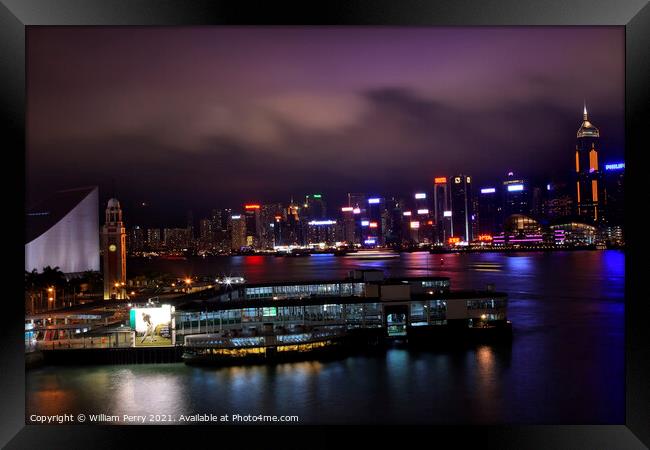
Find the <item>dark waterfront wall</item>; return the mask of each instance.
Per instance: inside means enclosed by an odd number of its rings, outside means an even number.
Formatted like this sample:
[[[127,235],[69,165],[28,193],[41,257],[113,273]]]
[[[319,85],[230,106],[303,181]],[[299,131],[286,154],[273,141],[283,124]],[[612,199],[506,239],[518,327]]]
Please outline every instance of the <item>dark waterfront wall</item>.
[[[155,364],[181,362],[182,347],[128,347],[126,348],[105,348],[87,349],[53,350],[43,351],[43,362],[47,365],[75,365],[79,366],[83,365],[106,364],[118,365],[121,364]]]

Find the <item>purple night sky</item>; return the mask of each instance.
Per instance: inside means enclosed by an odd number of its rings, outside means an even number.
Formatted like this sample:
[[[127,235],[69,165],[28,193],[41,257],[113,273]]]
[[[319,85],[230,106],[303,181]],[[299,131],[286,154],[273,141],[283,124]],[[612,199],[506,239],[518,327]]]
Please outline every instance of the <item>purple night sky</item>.
[[[496,183],[510,170],[541,182],[551,175],[563,176],[571,170],[576,132],[582,120],[582,101],[586,99],[591,121],[601,130],[601,162],[622,160],[624,140],[624,29],[620,27],[403,28],[383,27],[270,27],[106,28],[28,27],[27,196],[32,201],[55,189],[98,183],[102,199],[111,194],[114,182],[129,225],[183,225],[188,210],[193,209],[196,219],[214,207],[238,207],[245,201],[288,201],[290,195],[300,198],[309,193],[323,193],[331,211],[342,204],[345,192],[377,194],[404,193],[430,188],[435,175],[470,174],[480,183]]]

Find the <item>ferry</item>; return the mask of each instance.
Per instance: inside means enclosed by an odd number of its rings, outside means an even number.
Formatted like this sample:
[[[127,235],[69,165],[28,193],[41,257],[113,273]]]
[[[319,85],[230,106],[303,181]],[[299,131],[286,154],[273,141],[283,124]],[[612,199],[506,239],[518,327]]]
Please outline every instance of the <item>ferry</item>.
[[[221,333],[190,335],[185,337],[184,350],[182,358],[187,365],[200,364],[238,364],[244,362],[248,363],[305,359],[311,359],[317,357],[332,356],[341,348],[347,335],[347,328],[340,326],[307,328],[303,326],[297,326],[290,330],[284,329],[278,333],[273,331],[273,323],[265,324],[266,330],[260,337],[254,332],[243,335],[229,331]]]
[[[340,280],[261,283],[247,283],[235,286],[231,290],[212,293],[212,298],[198,297],[194,303],[188,296],[185,304],[177,306],[175,312],[175,341],[184,348],[183,360],[189,364],[270,361],[343,354],[350,348],[369,349],[399,341],[412,345],[456,345],[468,342],[507,341],[512,337],[512,325],[506,316],[507,294],[495,291],[493,285],[488,285],[485,290],[451,291],[449,277],[385,277],[381,270],[352,270],[348,277]]]
[[[372,249],[361,249],[354,253],[346,254],[344,256],[345,258],[358,259],[386,259],[399,258],[400,254],[392,250]]]

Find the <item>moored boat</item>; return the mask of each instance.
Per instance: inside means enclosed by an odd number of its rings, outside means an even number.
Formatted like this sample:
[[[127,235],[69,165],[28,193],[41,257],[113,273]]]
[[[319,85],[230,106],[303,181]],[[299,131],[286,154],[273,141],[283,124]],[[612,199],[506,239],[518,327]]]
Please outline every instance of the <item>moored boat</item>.
[[[204,365],[213,364],[217,365],[310,359],[321,356],[334,355],[341,347],[347,335],[345,327],[333,326],[335,327],[321,327],[308,329],[297,329],[290,331],[267,332],[260,336],[235,336],[232,332],[224,333],[190,335],[185,337],[184,351],[182,357],[183,361],[190,365],[195,364]]]

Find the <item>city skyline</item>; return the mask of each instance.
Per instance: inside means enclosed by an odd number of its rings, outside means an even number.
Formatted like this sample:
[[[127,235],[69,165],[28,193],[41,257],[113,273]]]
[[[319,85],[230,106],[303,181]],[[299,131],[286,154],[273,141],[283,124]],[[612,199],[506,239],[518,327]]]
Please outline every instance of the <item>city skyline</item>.
[[[335,29],[329,28],[194,29],[172,30],[53,29],[45,27],[29,31],[27,188],[28,200],[37,200],[44,192],[76,185],[99,184],[102,199],[117,195],[133,224],[145,217],[156,223],[182,223],[189,209],[199,217],[214,207],[239,205],[248,202],[288,201],[291,197],[320,191],[330,199],[343,198],[347,192],[389,193],[408,192],[429,188],[435,175],[469,173],[480,184],[498,180],[511,170],[533,180],[549,175],[562,176],[570,169],[576,127],[585,99],[594,122],[601,130],[602,163],[623,161],[623,32],[615,28],[406,29],[394,28]]]
[[[149,204],[126,196],[126,203],[121,195],[122,202],[128,205],[125,209],[134,221],[129,226],[157,227],[163,228],[167,226],[176,227],[182,227],[187,225],[187,215],[193,215],[198,211],[198,217],[194,217],[193,226],[197,225],[202,216],[209,217],[215,209],[242,212],[246,203],[297,205],[302,208],[303,200],[313,194],[318,193],[330,208],[327,212],[333,217],[339,215],[339,206],[347,206],[349,193],[336,197],[328,195],[331,190],[320,190],[316,189],[310,193],[289,193],[281,199],[269,199],[264,194],[252,196],[242,203],[236,204],[232,202],[218,205],[201,204],[193,209],[184,210],[168,211],[162,217],[159,215],[149,216]],[[479,190],[486,188],[492,189],[502,183],[513,175],[518,178],[524,178],[530,188],[547,188],[552,184],[561,184],[566,185],[571,179],[571,170],[566,169],[544,176],[531,176],[510,170],[504,172],[499,176],[486,177],[476,182],[477,195]],[[414,193],[423,191],[429,192],[434,190],[438,176],[450,177],[454,175],[437,173],[428,183],[413,183],[415,187],[409,192],[365,191],[364,194],[371,196],[378,196],[400,200],[409,199]],[[616,160],[606,154],[601,158],[600,171],[619,170],[625,166],[624,159]],[[99,194],[103,204],[111,198],[118,197],[113,181],[112,192],[107,189]],[[466,171],[458,170],[454,174],[467,173]],[[586,101],[582,111],[587,111]]]
[[[622,26],[475,26],[471,27],[335,26],[30,26],[25,28],[25,210],[24,269],[25,423],[116,424],[281,422],[301,424],[555,424],[624,423],[626,415],[626,358],[629,256],[636,249],[625,198],[625,183],[636,167],[629,156],[631,126],[627,66],[635,35]]]

